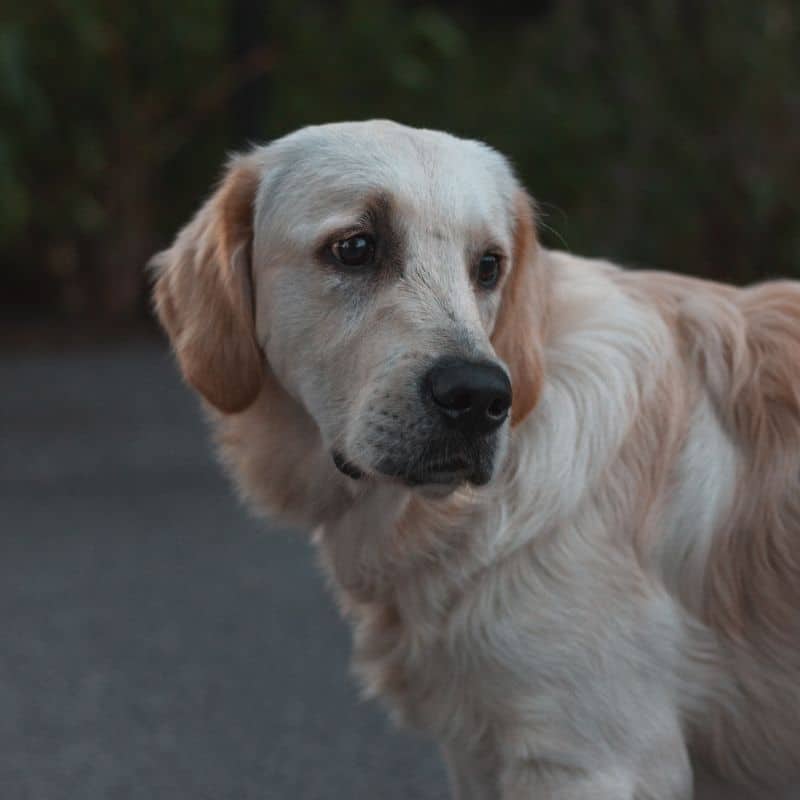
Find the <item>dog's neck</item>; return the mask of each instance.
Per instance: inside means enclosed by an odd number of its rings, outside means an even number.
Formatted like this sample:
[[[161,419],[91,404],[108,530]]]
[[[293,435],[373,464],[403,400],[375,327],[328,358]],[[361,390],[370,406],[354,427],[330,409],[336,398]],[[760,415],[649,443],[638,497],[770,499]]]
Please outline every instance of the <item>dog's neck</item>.
[[[490,561],[496,545],[488,518],[494,513],[502,513],[498,506],[490,507],[470,487],[464,487],[443,498],[428,498],[396,484],[375,482],[364,487],[344,513],[319,527],[316,538],[327,567],[339,589],[351,599],[361,601],[386,600],[410,583],[416,583],[432,571],[447,578],[446,573],[452,573],[446,582],[461,581]]]

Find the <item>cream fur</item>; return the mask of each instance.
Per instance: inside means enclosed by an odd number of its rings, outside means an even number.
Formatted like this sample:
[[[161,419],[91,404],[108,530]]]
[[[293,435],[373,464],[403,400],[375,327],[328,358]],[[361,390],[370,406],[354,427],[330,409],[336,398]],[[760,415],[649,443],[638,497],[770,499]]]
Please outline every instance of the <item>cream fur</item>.
[[[367,693],[382,698],[397,719],[432,736],[442,745],[455,795],[463,800],[665,800],[798,797],[800,753],[800,285],[783,283],[743,291],[667,274],[627,272],[607,263],[544,250],[536,244],[526,200],[504,159],[484,145],[382,121],[307,128],[235,161],[220,189],[157,264],[156,300],[186,377],[218,410],[210,411],[222,455],[243,494],[261,511],[309,526],[344,614],[353,626],[355,667]],[[487,486],[408,487],[379,473],[385,451],[412,452],[425,441],[414,386],[430,355],[467,351],[477,358],[501,358],[513,377],[516,414],[498,435],[492,478]],[[328,239],[358,223],[367,199],[391,210],[399,271],[372,283],[321,265],[315,255]],[[505,277],[499,293],[481,293],[470,283],[470,257],[490,244],[504,253]],[[336,471],[330,453],[335,447],[360,466],[366,477],[355,482]],[[252,285],[236,279],[247,256]]]

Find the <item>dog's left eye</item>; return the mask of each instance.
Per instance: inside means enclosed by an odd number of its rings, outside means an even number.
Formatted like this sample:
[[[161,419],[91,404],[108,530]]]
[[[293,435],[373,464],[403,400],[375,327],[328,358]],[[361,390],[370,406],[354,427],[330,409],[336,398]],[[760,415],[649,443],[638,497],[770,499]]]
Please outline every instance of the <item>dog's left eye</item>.
[[[500,276],[500,258],[496,254],[490,253],[486,253],[481,258],[478,265],[477,276],[477,281],[481,288],[486,289],[492,289],[496,287]]]
[[[371,236],[364,234],[357,234],[334,243],[331,247],[331,252],[338,262],[347,267],[362,267],[370,265],[374,261],[375,245],[374,240]]]

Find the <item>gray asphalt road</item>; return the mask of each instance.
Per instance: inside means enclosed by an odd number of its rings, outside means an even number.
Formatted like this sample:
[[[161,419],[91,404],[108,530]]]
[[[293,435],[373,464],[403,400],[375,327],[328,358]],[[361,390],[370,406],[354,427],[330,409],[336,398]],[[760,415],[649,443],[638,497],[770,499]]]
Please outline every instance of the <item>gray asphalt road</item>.
[[[211,455],[197,404],[180,383],[165,348],[141,344],[56,356],[4,357],[0,363],[0,706],[0,800],[276,799],[311,800],[445,798],[445,777],[432,745],[393,730],[379,707],[360,702],[348,668],[348,636],[314,566],[310,549],[300,534],[264,528],[239,507]]]

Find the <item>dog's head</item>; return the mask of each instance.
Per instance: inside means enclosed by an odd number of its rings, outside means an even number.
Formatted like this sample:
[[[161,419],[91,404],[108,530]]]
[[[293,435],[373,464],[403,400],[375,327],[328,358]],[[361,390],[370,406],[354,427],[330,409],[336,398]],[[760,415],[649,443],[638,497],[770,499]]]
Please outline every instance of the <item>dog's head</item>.
[[[168,250],[156,257],[156,310],[173,343],[184,377],[215,407],[227,415],[243,411],[259,396],[267,369],[315,422],[323,444],[340,470],[354,478],[392,478],[413,485],[484,484],[493,477],[510,429],[530,411],[538,397],[542,374],[537,332],[541,324],[532,205],[503,157],[486,146],[438,132],[412,129],[388,122],[338,124],[307,128],[232,160],[218,189]]]

